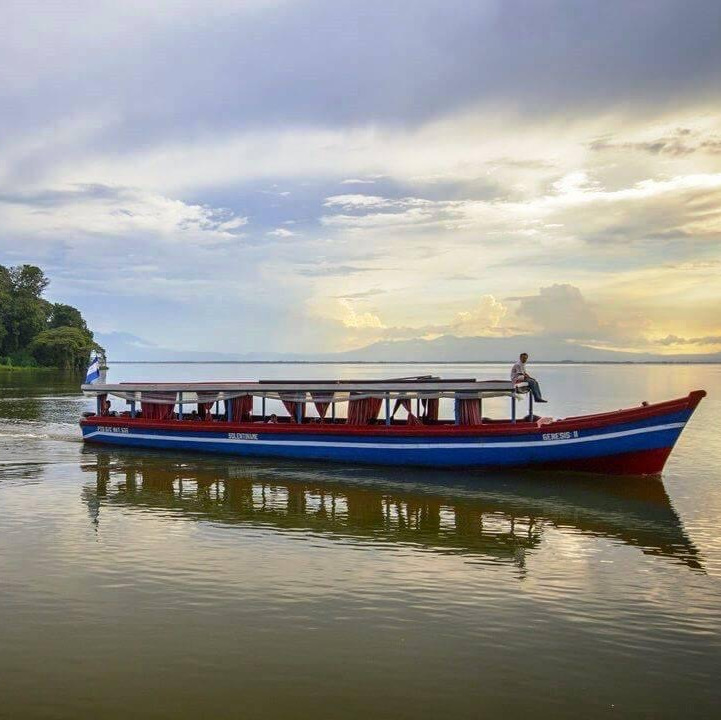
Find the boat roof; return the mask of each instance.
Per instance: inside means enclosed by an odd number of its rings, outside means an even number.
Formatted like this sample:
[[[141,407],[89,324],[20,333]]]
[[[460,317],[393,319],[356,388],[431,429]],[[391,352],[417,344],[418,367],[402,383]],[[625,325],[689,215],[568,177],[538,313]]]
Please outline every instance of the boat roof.
[[[258,380],[191,382],[132,382],[83,384],[82,389],[86,395],[95,396],[107,394],[133,399],[161,402],[175,401],[170,396],[175,395],[177,400],[181,392],[183,401],[191,403],[200,398],[205,402],[212,396],[219,400],[245,395],[303,401],[326,399],[331,402],[341,402],[351,397],[420,397],[488,397],[511,396],[519,390],[519,385],[505,380],[478,380],[474,378],[442,378],[434,376],[419,376],[410,378],[397,378],[373,380]]]

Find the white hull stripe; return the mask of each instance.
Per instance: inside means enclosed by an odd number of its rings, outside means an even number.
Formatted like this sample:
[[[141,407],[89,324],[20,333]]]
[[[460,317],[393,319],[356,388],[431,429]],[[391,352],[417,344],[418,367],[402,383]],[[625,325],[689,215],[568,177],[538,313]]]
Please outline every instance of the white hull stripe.
[[[85,440],[96,437],[109,438],[130,438],[176,442],[208,443],[236,445],[256,445],[287,446],[316,448],[320,447],[358,449],[408,450],[485,449],[543,447],[592,442],[684,428],[685,422],[667,424],[581,437],[546,440],[498,442],[436,443],[389,442],[385,443],[359,441],[355,442],[305,440],[281,440],[238,438],[219,438],[172,435],[161,435],[146,433],[123,433],[100,431],[94,431],[84,436]]]

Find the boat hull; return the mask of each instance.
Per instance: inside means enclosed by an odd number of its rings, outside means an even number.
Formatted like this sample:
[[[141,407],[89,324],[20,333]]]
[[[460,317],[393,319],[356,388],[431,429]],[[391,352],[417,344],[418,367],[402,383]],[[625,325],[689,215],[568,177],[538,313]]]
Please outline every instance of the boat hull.
[[[595,416],[572,418],[543,425],[535,423],[493,424],[470,427],[452,426],[386,427],[382,425],[359,427],[340,425],[271,425],[259,423],[230,423],[156,422],[125,417],[90,417],[81,422],[84,440],[90,443],[235,455],[245,457],[267,457],[360,464],[476,469],[527,468],[569,470],[614,474],[660,474],[675,443],[704,393],[699,391],[676,401]]]

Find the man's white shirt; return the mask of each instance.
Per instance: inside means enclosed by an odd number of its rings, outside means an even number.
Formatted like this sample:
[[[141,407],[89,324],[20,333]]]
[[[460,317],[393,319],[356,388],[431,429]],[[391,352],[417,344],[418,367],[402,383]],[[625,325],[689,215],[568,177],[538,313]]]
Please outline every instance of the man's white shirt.
[[[518,360],[512,367],[511,372],[511,378],[512,382],[516,382],[517,378],[520,376],[525,376],[526,372],[525,368],[525,364]]]

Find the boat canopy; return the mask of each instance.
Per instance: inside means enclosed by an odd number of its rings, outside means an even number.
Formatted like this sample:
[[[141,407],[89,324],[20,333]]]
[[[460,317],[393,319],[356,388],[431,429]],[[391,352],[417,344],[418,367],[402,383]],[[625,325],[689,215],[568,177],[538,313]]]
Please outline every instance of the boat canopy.
[[[503,380],[447,379],[431,376],[381,380],[332,380],[284,381],[274,380],[196,383],[121,383],[117,384],[97,383],[82,385],[82,391],[88,396],[111,395],[132,402],[136,401],[170,405],[185,403],[210,403],[246,396],[276,399],[287,402],[339,403],[368,398],[413,399],[453,398],[462,399],[478,399],[498,397],[514,397],[528,389],[526,383],[515,383]]]

